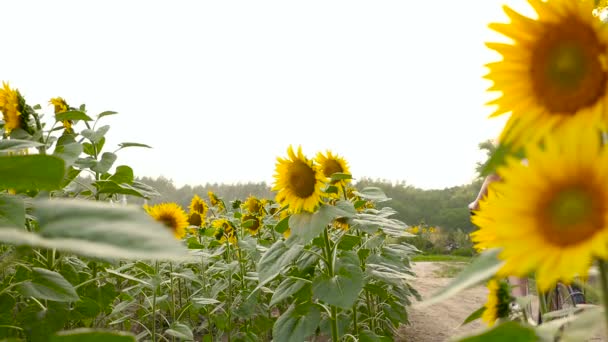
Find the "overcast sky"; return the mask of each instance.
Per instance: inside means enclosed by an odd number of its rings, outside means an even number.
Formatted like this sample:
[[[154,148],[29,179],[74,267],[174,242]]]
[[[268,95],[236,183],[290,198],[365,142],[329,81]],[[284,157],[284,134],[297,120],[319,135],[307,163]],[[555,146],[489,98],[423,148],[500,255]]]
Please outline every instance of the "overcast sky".
[[[3,31],[0,78],[20,90],[30,104],[41,104],[47,114],[53,111],[47,100],[61,95],[74,107],[86,102],[90,116],[105,110],[118,111],[120,115],[104,118],[104,123],[111,124],[107,147],[129,140],[153,145],[154,149],[128,149],[120,152],[118,163],[132,166],[137,176],[163,176],[173,179],[176,185],[257,181],[272,183],[276,156],[285,156],[288,145],[302,145],[304,153],[311,157],[327,148],[348,160],[353,176],[400,180],[421,188],[440,188],[467,183],[473,179],[475,163],[484,157],[477,147],[480,141],[497,137],[506,118],[487,119],[493,108],[483,104],[495,96],[484,91],[491,84],[480,77],[487,72],[482,65],[499,57],[484,46],[484,41],[501,39],[487,28],[488,22],[507,20],[500,6],[505,3],[528,10],[523,0],[431,1],[331,1],[244,0],[240,1],[22,1],[3,2]]]

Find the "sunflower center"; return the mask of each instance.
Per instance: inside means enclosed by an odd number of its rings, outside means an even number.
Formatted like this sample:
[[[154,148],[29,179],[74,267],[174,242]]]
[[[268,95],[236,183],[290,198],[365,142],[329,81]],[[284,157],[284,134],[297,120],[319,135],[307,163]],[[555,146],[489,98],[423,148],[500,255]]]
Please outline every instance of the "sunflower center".
[[[540,225],[547,240],[561,246],[573,245],[586,240],[603,227],[604,221],[602,214],[603,203],[597,200],[601,198],[592,187],[578,185],[564,188],[558,190],[551,195],[544,206],[544,214],[543,220]]]
[[[344,171],[338,161],[330,159],[323,164],[323,172],[326,177],[331,177],[332,174],[342,172]]]
[[[203,213],[205,210],[205,205],[201,202],[197,203],[193,206],[194,211],[198,212],[199,213]]]
[[[602,63],[604,47],[598,38],[591,24],[583,22],[578,18],[572,17],[553,24],[545,24],[545,32],[534,45],[532,53],[531,73],[533,90],[542,106],[555,113],[574,115],[578,111],[594,104],[602,97],[606,90],[606,71]]]
[[[200,214],[196,212],[195,212],[191,214],[188,220],[189,224],[192,225],[197,226],[201,226],[202,224],[202,219]]]
[[[161,215],[158,219],[158,221],[162,222],[166,227],[174,231],[177,229],[178,223],[176,217],[173,215],[167,214],[165,215]]]
[[[289,172],[289,185],[292,191],[300,198],[306,198],[310,196],[314,193],[315,187],[315,172],[310,166],[305,163],[301,161],[296,161],[292,163]]]

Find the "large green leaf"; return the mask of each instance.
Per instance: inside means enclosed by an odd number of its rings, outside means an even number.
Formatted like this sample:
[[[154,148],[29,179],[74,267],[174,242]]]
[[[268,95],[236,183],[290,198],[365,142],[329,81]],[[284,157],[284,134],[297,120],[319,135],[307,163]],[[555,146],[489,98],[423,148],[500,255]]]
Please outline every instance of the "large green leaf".
[[[117,194],[122,194],[145,198],[149,198],[152,197],[147,194],[141,192],[135,187],[128,184],[118,184],[111,180],[101,180],[93,183],[94,186],[98,189],[98,193]]]
[[[0,140],[0,152],[18,151],[34,147],[38,147],[43,145],[43,144],[36,142],[28,140],[11,139],[9,140]]]
[[[363,274],[359,264],[359,259],[355,252],[349,251],[341,253],[337,260],[335,274],[332,278],[326,274],[318,275],[313,281],[312,287],[313,295],[317,298],[331,305],[347,309],[351,307],[357,299],[364,285]]]
[[[54,155],[61,158],[65,161],[66,166],[71,166],[78,159],[80,155],[83,151],[83,146],[72,138],[71,141],[67,141],[60,139],[57,143],[56,147],[53,154]]]
[[[4,194],[0,193],[0,227],[24,227],[25,223],[25,206],[23,201],[20,197],[12,195]]]
[[[335,206],[323,205],[314,213],[303,212],[298,214],[292,214],[289,220],[289,225],[293,237],[299,239],[302,243],[307,244],[320,234],[326,226],[338,217],[353,217],[353,212]]]
[[[50,337],[50,342],[136,342],[135,336],[128,332],[98,329],[80,328],[80,329],[61,331]]]
[[[436,293],[430,298],[419,305],[425,306],[440,302],[458,293],[463,290],[481,283],[492,277],[502,266],[504,262],[502,260],[498,259],[499,249],[492,249],[484,252],[474,259],[472,263],[465,268],[460,274],[447,285]]]
[[[108,172],[116,160],[117,158],[116,154],[110,152],[106,152],[102,154],[101,159],[98,163],[92,167],[91,166],[91,170],[99,173],[104,173]]]
[[[25,155],[23,156],[4,156],[0,157],[0,189],[4,189],[11,188],[24,190],[29,189],[52,190],[59,189],[64,176],[65,164],[63,160],[55,156],[41,155]]]
[[[276,289],[272,297],[269,305],[272,306],[280,302],[301,290],[305,285],[310,283],[302,279],[286,278]]]
[[[95,131],[89,130],[91,129],[86,129],[81,132],[81,135],[88,139],[89,140],[93,143],[98,143],[105,135],[109,130],[111,126],[107,125],[106,125],[99,128]]]
[[[260,284],[263,284],[271,280],[279,274],[283,267],[289,264],[297,258],[303,248],[303,245],[296,244],[289,246],[282,240],[278,240],[263,254],[258,264],[258,275]]]
[[[75,120],[92,121],[92,118],[91,118],[84,113],[85,112],[79,111],[74,110],[72,111],[68,111],[56,114],[55,113],[55,118],[57,122],[62,121],[71,120]]]
[[[352,193],[364,199],[366,199],[381,202],[390,200],[380,188],[376,187],[367,187],[359,191],[355,191]]]
[[[292,305],[278,318],[273,327],[273,335],[274,341],[280,342],[301,341],[305,341],[307,337],[313,334],[319,325],[321,319],[320,310],[316,305],[309,303]]]
[[[25,296],[54,301],[63,302],[70,302],[77,301],[79,297],[74,288],[62,275],[56,272],[41,268],[35,268],[32,269],[33,273],[32,279],[19,285],[19,292]]]
[[[119,165],[121,166],[117,166],[114,175],[113,175],[107,180],[110,180],[120,184],[121,183],[130,184],[133,182],[134,178],[134,173],[131,167],[124,165]]]
[[[25,245],[69,251],[84,256],[116,259],[117,258],[140,259],[168,259],[179,260],[188,259],[186,247],[174,238],[172,232],[162,224],[155,221],[140,208],[130,206],[122,207],[114,207],[109,204],[89,201],[60,199],[35,202],[34,215],[39,219],[40,233],[36,234],[10,228],[0,229],[0,241],[17,245]]]
[[[523,326],[521,324],[512,321],[501,324],[489,330],[477,335],[461,339],[459,342],[485,342],[489,341],[496,342],[511,342],[515,341],[520,342],[535,342],[540,340],[532,328]]]

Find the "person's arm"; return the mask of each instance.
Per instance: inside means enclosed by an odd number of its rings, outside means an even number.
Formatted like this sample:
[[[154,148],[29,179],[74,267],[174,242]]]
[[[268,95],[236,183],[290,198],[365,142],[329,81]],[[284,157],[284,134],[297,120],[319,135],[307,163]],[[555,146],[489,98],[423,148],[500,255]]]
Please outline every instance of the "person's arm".
[[[500,177],[496,174],[491,174],[485,178],[484,182],[475,200],[469,204],[469,210],[477,210],[479,207],[479,203],[487,194],[489,185],[493,182],[501,180],[500,179]]]

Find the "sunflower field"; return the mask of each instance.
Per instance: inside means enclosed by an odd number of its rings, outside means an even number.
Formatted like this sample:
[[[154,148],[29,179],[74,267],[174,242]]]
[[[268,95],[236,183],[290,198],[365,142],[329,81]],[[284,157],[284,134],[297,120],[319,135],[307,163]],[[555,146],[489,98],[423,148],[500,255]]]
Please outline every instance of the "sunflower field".
[[[490,104],[498,107],[492,116],[509,115],[495,151],[485,166],[487,192],[473,212],[472,221],[479,229],[472,233],[472,240],[481,255],[446,287],[424,302],[429,305],[458,294],[462,290],[481,283],[486,284],[489,291],[487,302],[471,315],[465,322],[481,319],[488,324],[488,329],[469,337],[465,341],[584,341],[605,338],[608,324],[608,152],[606,148],[608,121],[608,3],[604,1],[570,0],[527,0],[537,14],[535,18],[526,17],[504,5],[510,23],[490,23],[490,28],[505,36],[509,41],[487,43],[488,47],[500,54],[501,60],[487,64],[489,72],[485,77],[493,83],[489,90],[501,93]],[[584,298],[600,298],[599,303]],[[566,292],[569,286],[577,291]]]
[[[300,149],[288,148],[286,157],[277,159],[274,189],[277,198],[222,199],[212,192],[195,195],[188,209],[171,202],[141,207],[120,202],[125,195],[148,199],[159,195],[154,189],[135,180],[132,167],[116,164],[119,152],[125,148],[151,148],[143,143],[121,142],[116,150],[107,152],[105,136],[111,126],[102,124],[115,112],[107,111],[91,117],[84,105],[72,107],[62,98],[51,98],[47,116],[41,106],[29,106],[19,91],[5,82],[0,90],[1,128],[0,159],[0,340],[21,341],[318,341],[327,340],[378,341],[391,340],[400,324],[407,323],[407,306],[420,297],[408,282],[413,278],[408,258],[418,250],[405,241],[412,236],[403,222],[390,218],[395,212],[389,208],[376,209],[376,203],[388,200],[378,188],[355,189],[347,162],[328,150],[310,159]],[[83,176],[92,179],[90,186],[81,181]]]

